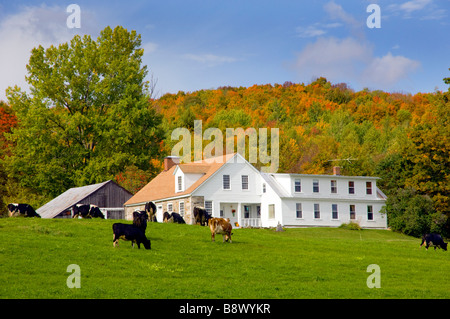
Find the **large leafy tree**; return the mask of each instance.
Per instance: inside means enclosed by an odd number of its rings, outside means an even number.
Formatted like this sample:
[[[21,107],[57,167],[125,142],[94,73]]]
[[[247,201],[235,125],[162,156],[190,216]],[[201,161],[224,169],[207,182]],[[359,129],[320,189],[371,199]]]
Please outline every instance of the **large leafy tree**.
[[[75,36],[70,42],[45,49],[41,46],[33,49],[27,66],[28,74],[26,79],[30,86],[30,94],[17,87],[7,89],[7,96],[10,104],[16,113],[19,125],[13,132],[10,137],[16,144],[12,155],[6,159],[9,175],[19,181],[20,185],[51,196],[57,195],[69,187],[104,181],[110,179],[130,166],[145,170],[152,169],[151,159],[157,156],[162,135],[159,126],[160,118],[149,105],[148,83],[145,79],[147,67],[141,65],[143,53],[140,36],[134,31],[130,32],[119,26],[112,30],[109,26],[102,31],[96,41],[89,36]]]

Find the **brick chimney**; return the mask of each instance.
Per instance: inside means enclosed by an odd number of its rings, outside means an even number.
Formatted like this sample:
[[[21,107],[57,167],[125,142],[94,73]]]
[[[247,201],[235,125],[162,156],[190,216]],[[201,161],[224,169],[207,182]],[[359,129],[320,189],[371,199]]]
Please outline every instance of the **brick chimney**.
[[[333,169],[333,175],[341,175],[340,169],[342,169],[338,166],[334,166]]]
[[[166,171],[170,169],[172,167],[179,164],[180,162],[180,158],[176,156],[168,156],[164,158],[164,171]]]

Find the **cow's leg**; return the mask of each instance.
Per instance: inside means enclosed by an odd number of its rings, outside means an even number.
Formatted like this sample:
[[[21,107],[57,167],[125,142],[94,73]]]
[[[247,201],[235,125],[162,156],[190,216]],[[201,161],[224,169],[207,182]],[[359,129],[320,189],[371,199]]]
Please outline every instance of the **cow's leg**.
[[[211,233],[211,241],[214,242],[215,242],[215,233]]]
[[[225,241],[225,235],[222,235],[223,239],[223,244]]]

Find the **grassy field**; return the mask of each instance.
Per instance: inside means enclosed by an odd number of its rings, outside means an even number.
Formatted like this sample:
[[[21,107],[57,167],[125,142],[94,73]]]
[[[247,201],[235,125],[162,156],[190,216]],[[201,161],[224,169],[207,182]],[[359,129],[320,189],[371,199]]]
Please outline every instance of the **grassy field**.
[[[268,229],[234,229],[233,244],[223,243],[220,235],[213,244],[210,240],[210,233],[207,227],[185,225],[150,223],[146,233],[152,243],[152,250],[132,248],[130,243],[121,241],[118,249],[112,246],[112,220],[48,220],[42,219],[6,218],[0,220],[0,298],[189,298],[441,298],[450,298],[450,252],[419,249],[420,240],[388,231],[376,230],[365,230],[359,231],[325,228],[286,229],[283,233]],[[366,282],[369,275],[366,268],[371,264],[379,265],[381,272],[381,288],[368,289]],[[71,264],[79,265],[81,272],[81,288],[69,289],[65,283],[70,274],[66,267]]]

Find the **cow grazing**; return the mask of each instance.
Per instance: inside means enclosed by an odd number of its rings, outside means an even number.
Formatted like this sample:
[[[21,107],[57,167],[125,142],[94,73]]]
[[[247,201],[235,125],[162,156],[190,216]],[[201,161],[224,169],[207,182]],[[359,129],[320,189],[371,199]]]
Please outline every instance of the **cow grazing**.
[[[208,222],[211,217],[204,207],[194,207],[193,214],[194,212],[194,218],[195,224],[199,224],[202,226],[207,226],[208,224]]]
[[[164,212],[163,217],[163,221],[164,223],[168,223],[170,218],[171,218],[171,214],[167,213],[169,212]],[[170,221],[173,222],[173,221],[174,220]]]
[[[152,202],[147,202],[145,206],[145,210],[149,216],[149,221],[152,222],[157,222],[156,214],[157,210],[156,205]]]
[[[229,241],[230,243],[232,242],[231,238],[232,232],[232,226],[229,219],[219,218],[213,218],[209,219],[209,225],[211,232],[211,240],[215,242],[215,234],[221,234],[223,237],[223,242]]]
[[[11,203],[7,205],[7,207],[9,212],[9,216],[12,217],[36,217],[40,218],[42,217],[38,214],[36,212],[31,205],[27,204],[21,204]]]
[[[435,248],[434,249],[436,250],[436,248],[441,248],[445,251],[447,251],[447,243],[444,242],[442,237],[438,234],[433,233],[431,234],[425,234],[422,238],[421,247],[425,245],[427,251],[430,246]]]
[[[85,218],[100,218],[104,219],[105,217],[103,213],[101,211],[98,206],[94,205],[82,204],[77,204],[72,207],[73,213],[73,218],[80,218],[78,217]]]
[[[143,231],[145,235],[145,233],[147,226],[148,215],[146,211],[134,211],[133,214],[133,225],[137,227]]]
[[[183,218],[180,214],[173,212],[170,214],[167,212],[165,212],[163,216],[163,222],[166,223],[172,223],[185,224],[185,222]]]
[[[148,240],[143,231],[134,225],[125,224],[121,223],[114,223],[112,227],[113,229],[113,245],[114,247],[118,246],[119,239],[127,241],[132,241],[132,247],[134,248],[135,242],[138,246],[138,249],[140,249],[140,244],[142,243],[146,249],[151,249],[151,243],[149,239]]]

